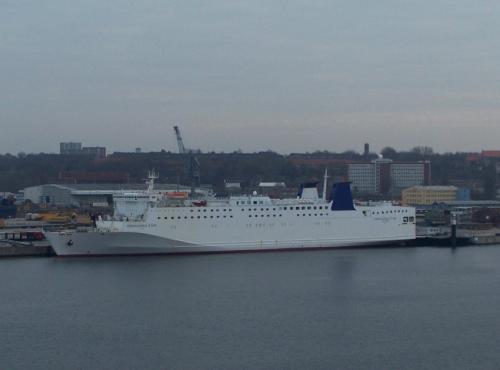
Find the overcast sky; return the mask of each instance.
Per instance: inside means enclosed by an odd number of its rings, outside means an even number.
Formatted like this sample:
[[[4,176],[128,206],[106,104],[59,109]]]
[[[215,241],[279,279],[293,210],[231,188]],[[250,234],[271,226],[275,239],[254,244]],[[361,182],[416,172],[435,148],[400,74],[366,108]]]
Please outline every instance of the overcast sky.
[[[59,141],[80,141],[89,146],[105,146],[110,150],[132,151],[136,146],[148,150],[177,150],[172,125],[179,124],[187,146],[218,151],[250,151],[271,149],[283,153],[298,151],[362,149],[363,142],[370,142],[374,151],[388,145],[403,150],[418,145],[430,145],[437,151],[470,151],[500,147],[500,2],[480,0],[398,0],[358,1],[254,0],[248,1],[226,0],[191,1],[187,0],[88,0],[76,2],[65,0],[0,0],[0,152],[57,152]]]

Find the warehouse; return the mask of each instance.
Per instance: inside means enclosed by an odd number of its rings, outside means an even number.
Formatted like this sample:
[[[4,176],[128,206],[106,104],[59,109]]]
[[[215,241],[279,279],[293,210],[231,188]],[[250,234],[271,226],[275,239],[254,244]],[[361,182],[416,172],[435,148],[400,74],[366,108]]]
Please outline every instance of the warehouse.
[[[145,184],[45,184],[26,188],[20,191],[21,195],[25,201],[30,201],[35,204],[59,207],[104,207],[112,205],[113,201],[113,195],[124,191],[136,191],[145,190]],[[163,184],[159,183],[155,185],[155,191],[190,191],[190,187],[183,186],[175,184]],[[211,189],[204,187],[197,190],[197,193],[201,193],[207,196],[211,194]]]

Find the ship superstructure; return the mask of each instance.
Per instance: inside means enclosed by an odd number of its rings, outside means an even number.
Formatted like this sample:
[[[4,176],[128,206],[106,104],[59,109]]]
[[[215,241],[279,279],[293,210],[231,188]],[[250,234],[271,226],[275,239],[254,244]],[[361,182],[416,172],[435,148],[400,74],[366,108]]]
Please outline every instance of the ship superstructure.
[[[354,205],[349,183],[338,183],[333,185],[330,200],[326,200],[326,191],[320,199],[317,189],[317,183],[307,183],[302,185],[296,198],[286,199],[275,199],[254,193],[246,196],[234,196],[224,199],[209,198],[203,199],[192,199],[181,193],[159,193],[154,190],[155,173],[150,173],[147,189],[141,192],[127,192],[115,197],[115,215],[109,220],[98,219],[95,230],[84,232],[72,230],[45,233],[57,255],[161,254],[180,253],[315,248],[324,248],[386,244],[415,239],[415,208],[395,206],[390,203],[380,203],[368,205]]]

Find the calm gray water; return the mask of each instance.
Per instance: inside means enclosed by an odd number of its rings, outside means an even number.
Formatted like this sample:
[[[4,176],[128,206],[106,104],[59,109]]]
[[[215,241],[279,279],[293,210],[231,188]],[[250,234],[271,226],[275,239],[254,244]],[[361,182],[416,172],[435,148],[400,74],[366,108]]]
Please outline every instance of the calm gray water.
[[[441,248],[362,249],[298,252],[203,255],[175,257],[54,258],[0,259],[0,369],[347,369],[499,369],[500,363],[500,246],[451,249]]]

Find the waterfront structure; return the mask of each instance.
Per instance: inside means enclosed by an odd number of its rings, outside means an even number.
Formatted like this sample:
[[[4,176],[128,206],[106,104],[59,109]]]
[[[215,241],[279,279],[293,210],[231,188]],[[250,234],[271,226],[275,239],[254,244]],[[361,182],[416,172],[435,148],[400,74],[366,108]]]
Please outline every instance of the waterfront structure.
[[[259,250],[322,248],[387,244],[415,239],[415,208],[396,206],[389,203],[354,206],[349,183],[334,183],[329,202],[324,195],[320,199],[315,183],[303,184],[296,198],[274,200],[264,195],[233,196],[225,199],[170,199],[154,191],[155,174],[150,174],[147,190],[142,192],[124,192],[115,198],[115,218],[107,220],[99,219],[93,231],[68,230],[55,232],[44,232],[57,255],[159,254]],[[326,188],[326,173],[323,187]]]
[[[413,186],[402,191],[402,203],[405,205],[431,205],[435,203],[449,202],[457,200],[458,188],[454,186]]]
[[[353,186],[354,191],[359,194],[364,194],[399,195],[404,188],[417,185],[430,185],[431,175],[431,166],[429,161],[408,163],[400,162],[395,162],[390,159],[379,158],[370,162],[356,163],[350,163],[348,166],[348,177]]]
[[[25,200],[28,200],[35,204],[47,206],[60,207],[94,207],[111,206],[115,196],[121,194],[125,191],[136,192],[144,189],[144,184],[46,184],[29,187],[24,189],[20,192]],[[156,191],[162,193],[188,191],[190,187],[173,184],[157,184]],[[212,193],[211,189],[204,187],[195,190],[198,193],[205,196]]]

